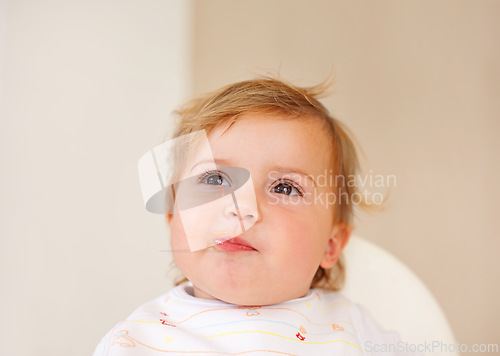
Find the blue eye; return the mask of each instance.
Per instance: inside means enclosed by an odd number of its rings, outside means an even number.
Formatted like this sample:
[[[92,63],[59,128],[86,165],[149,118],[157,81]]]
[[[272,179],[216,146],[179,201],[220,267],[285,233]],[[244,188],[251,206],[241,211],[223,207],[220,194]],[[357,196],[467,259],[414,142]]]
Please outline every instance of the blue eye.
[[[221,172],[217,171],[208,171],[210,172],[206,172],[200,179],[200,182],[208,185],[225,186],[230,186],[230,184],[228,181]]]
[[[271,191],[274,193],[286,195],[294,195],[303,196],[303,194],[301,190],[297,185],[290,181],[286,180],[280,180],[276,185],[271,188]]]

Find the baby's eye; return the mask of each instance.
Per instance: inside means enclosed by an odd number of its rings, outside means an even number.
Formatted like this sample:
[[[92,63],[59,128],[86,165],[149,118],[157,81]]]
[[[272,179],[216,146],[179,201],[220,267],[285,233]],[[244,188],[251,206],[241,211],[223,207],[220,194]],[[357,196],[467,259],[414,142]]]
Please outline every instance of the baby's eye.
[[[209,171],[211,172],[206,172],[200,179],[201,182],[208,185],[217,185],[230,186],[230,184],[228,181],[221,172],[217,171]]]
[[[292,182],[284,181],[279,181],[276,185],[271,188],[271,191],[274,193],[286,195],[294,195],[303,196],[303,195],[300,188],[293,183]]]

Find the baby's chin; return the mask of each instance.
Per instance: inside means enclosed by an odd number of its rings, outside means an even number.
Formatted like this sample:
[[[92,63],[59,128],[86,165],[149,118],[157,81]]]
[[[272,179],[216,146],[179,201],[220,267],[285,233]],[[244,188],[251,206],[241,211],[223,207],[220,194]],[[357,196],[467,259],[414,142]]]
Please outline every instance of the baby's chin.
[[[278,304],[290,300],[303,297],[307,294],[308,288],[305,288],[305,291],[300,291],[280,290],[276,288],[270,288],[266,287],[260,288],[249,288],[245,290],[236,290],[227,288],[213,288],[215,289],[207,288],[211,291],[209,293],[195,287],[195,297],[210,299],[220,300],[230,304],[246,306],[258,306]]]

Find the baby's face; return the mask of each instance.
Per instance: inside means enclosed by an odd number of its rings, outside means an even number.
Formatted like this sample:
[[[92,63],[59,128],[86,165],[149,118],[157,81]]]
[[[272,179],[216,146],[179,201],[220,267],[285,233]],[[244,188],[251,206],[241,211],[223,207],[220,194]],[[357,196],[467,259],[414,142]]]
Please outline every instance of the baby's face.
[[[197,297],[222,300],[230,303],[244,305],[260,305],[273,304],[304,296],[307,292],[318,266],[329,268],[333,266],[349,236],[349,227],[344,224],[334,224],[336,207],[326,203],[326,195],[334,193],[334,187],[317,184],[317,178],[331,173],[332,146],[331,140],[317,119],[291,119],[273,115],[248,114],[241,117],[225,132],[226,127],[216,128],[207,136],[217,167],[242,167],[250,172],[255,194],[239,195],[237,203],[243,223],[247,219],[251,227],[238,236],[235,244],[225,244],[191,252],[179,213],[168,216],[171,233],[171,245],[175,262],[182,272],[192,283]],[[228,184],[222,174],[205,180],[206,184]],[[230,218],[239,219],[232,210],[220,211]]]

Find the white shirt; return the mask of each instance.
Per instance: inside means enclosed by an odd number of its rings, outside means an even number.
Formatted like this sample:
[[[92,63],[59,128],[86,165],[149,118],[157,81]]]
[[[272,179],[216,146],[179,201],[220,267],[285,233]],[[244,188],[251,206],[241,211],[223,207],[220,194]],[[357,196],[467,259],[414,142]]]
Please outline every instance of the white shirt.
[[[396,333],[382,330],[364,308],[351,302],[339,293],[318,289],[311,289],[306,296],[274,305],[248,307],[229,304],[222,301],[197,298],[193,296],[192,286],[186,283],[179,286],[140,307],[106,334],[94,352],[93,356],[166,355],[186,354],[193,355],[334,355],[377,355],[376,350],[384,350],[379,354],[384,356],[405,354],[396,352],[399,339]]]

